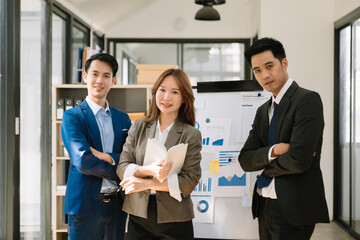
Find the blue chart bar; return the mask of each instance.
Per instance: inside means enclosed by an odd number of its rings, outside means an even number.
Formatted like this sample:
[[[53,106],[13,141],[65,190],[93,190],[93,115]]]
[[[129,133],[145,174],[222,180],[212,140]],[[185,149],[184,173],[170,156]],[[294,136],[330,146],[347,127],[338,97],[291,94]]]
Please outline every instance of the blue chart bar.
[[[212,188],[211,184],[212,178],[208,178],[207,183],[207,184],[203,182],[203,179],[200,180],[197,186],[194,190],[194,192],[211,192],[211,186]]]
[[[205,145],[209,145],[209,141],[210,141],[209,137],[205,138],[203,138],[203,140],[202,144]]]
[[[219,154],[219,166],[225,166],[229,164],[233,161],[236,161],[240,152],[241,151],[220,151]]]

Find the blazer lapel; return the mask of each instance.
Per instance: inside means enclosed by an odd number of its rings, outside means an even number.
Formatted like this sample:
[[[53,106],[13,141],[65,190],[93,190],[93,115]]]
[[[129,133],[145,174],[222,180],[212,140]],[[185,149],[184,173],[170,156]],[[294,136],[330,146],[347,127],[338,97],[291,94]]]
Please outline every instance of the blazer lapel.
[[[87,126],[88,133],[88,137],[90,141],[88,143],[93,142],[95,148],[100,151],[103,152],[101,140],[100,133],[95,117],[92,111],[85,100],[83,102],[80,106],[85,117]]]
[[[118,138],[122,137],[122,126],[121,121],[116,121],[115,116],[115,115],[114,111],[112,107],[110,107],[111,116],[113,125],[114,136],[113,151],[114,152],[118,152],[115,149],[120,141],[120,139]]]
[[[179,143],[179,139],[183,131],[183,124],[177,119],[176,119],[173,126],[170,131],[164,145],[166,145],[165,146],[167,150],[173,146],[177,145]]]
[[[262,139],[265,146],[269,145],[268,144],[268,139],[269,123],[269,109],[272,103],[272,99],[270,96],[270,98],[264,106],[260,112],[260,116],[259,118],[261,122],[260,132],[259,135],[263,137]]]
[[[139,165],[143,165],[147,144],[148,139],[150,138],[150,139],[155,137],[156,127],[156,121],[154,121],[147,124],[145,124],[145,134],[141,134],[142,138],[143,139],[139,140],[140,144],[138,149],[135,149],[135,151],[140,151],[141,156],[140,161],[141,161]],[[142,130],[143,129],[139,129],[140,133]]]
[[[295,82],[294,81],[287,91],[281,101],[278,107],[276,123],[276,127],[277,139],[279,139],[279,135],[281,126],[287,112],[290,106],[291,102],[291,98],[298,87],[298,84]]]
[[[146,125],[146,136],[148,136],[148,138],[153,138],[155,137],[156,129],[157,124],[155,123],[158,121],[153,121],[153,122]]]

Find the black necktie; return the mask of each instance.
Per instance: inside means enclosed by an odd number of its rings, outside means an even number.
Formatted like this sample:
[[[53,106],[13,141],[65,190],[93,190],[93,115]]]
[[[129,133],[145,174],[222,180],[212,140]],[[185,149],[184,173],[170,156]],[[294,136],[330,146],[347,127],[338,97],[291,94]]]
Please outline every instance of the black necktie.
[[[274,146],[272,145],[276,144],[276,123],[277,107],[277,103],[274,102],[273,116],[272,116],[269,127],[268,132],[268,145],[270,146]],[[257,187],[260,189],[268,186],[270,183],[272,179],[272,178],[265,176],[263,172],[262,173],[257,179]]]

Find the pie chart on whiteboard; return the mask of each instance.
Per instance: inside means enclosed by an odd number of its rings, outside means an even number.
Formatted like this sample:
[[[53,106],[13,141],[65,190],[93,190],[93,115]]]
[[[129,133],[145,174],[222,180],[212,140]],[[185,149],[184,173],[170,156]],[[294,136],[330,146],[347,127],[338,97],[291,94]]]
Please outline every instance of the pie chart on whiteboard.
[[[206,200],[202,200],[198,202],[197,206],[197,210],[202,213],[205,213],[209,208],[209,204]]]

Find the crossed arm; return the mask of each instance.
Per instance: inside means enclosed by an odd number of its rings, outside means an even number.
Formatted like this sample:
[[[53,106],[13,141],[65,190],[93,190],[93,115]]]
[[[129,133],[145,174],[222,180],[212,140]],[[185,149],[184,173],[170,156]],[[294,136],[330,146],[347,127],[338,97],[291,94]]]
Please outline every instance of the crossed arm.
[[[168,184],[167,180],[161,182],[156,179],[165,179],[168,175],[171,169],[172,164],[165,165],[164,160],[163,161],[154,163],[150,165],[146,166],[138,166],[135,171],[132,175],[124,179],[120,184],[123,188],[126,194],[143,191],[149,189],[160,191],[164,191],[169,192]],[[145,179],[149,176],[155,177],[151,179]]]
[[[92,147],[90,147],[91,150],[94,156],[108,163],[113,165],[114,162],[112,158],[108,153],[104,153],[99,151]]]
[[[291,131],[284,133],[279,137],[289,141],[276,144],[273,148],[270,156],[275,159],[269,161],[269,152],[272,146],[265,146],[263,141],[259,137],[260,120],[261,114],[257,114],[254,123],[253,128],[250,132],[249,136],[239,156],[239,161],[242,167],[246,171],[256,171],[264,169],[265,176],[274,177],[285,175],[301,173],[308,170],[312,166],[314,157],[317,151],[320,151],[323,127],[323,111],[320,96],[314,92],[309,92],[300,98],[297,105],[293,105],[291,111],[295,112],[294,115],[293,123],[284,123],[283,130],[287,129]]]

